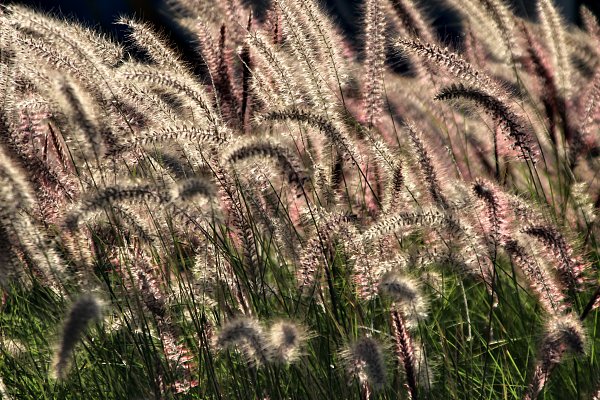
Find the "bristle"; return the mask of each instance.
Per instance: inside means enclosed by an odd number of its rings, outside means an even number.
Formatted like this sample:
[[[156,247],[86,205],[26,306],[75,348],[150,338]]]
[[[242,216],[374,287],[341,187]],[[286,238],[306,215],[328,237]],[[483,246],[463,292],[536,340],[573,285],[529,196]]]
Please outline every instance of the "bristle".
[[[423,0],[364,0],[358,8],[337,0],[165,0],[170,34],[153,21],[122,16],[117,22],[126,39],[118,43],[75,20],[13,4],[0,6],[0,377],[0,397],[64,397],[73,388],[90,397],[197,398],[437,398],[562,398],[592,396],[594,368],[557,368],[568,357],[583,355],[573,365],[594,367],[595,353],[585,354],[600,306],[600,289],[595,281],[600,205],[600,136],[600,26],[591,11],[582,8],[583,29],[564,21],[554,0],[538,0],[539,23],[524,18],[512,0],[443,0],[454,12],[439,11]],[[54,331],[52,314],[77,293],[96,293],[77,300],[66,319],[55,365],[45,366],[49,349],[44,334]],[[100,334],[85,331],[100,315],[99,294],[105,291],[114,307],[111,326]],[[178,48],[181,37],[194,40],[184,55]],[[78,342],[85,346],[86,354],[75,354]],[[62,381],[48,383],[47,370]],[[71,378],[68,360],[78,360]]]
[[[503,245],[506,251],[523,272],[529,281],[530,286],[539,296],[540,303],[547,313],[552,316],[560,315],[566,308],[568,303],[558,284],[546,268],[527,252],[525,248],[516,240],[509,240]]]
[[[223,133],[189,126],[183,126],[181,127],[172,127],[142,132],[131,138],[119,141],[111,150],[108,155],[113,155],[140,146],[148,146],[155,145],[162,142],[167,143],[171,143],[179,141],[198,142],[219,146],[227,142],[228,138]]]
[[[165,296],[152,272],[153,268],[152,261],[147,257],[138,249],[135,249],[131,252],[132,258],[129,263],[129,271],[134,285],[134,289],[141,295],[141,299],[144,307],[158,319],[159,323],[164,323],[168,315],[168,307]],[[123,279],[129,279],[125,275]]]
[[[253,106],[253,102],[251,102],[251,89],[253,65],[253,59],[251,56],[250,47],[246,41],[239,54],[240,61],[241,61],[243,70],[242,75],[242,95],[240,109],[240,120],[244,133],[247,129],[247,115],[250,106]],[[249,15],[247,30],[250,31],[252,22],[252,14]]]
[[[592,36],[595,41],[595,47],[600,51],[600,25],[597,18],[594,14],[589,8],[582,4],[580,8],[580,13],[583,25],[588,33]]]
[[[165,355],[166,358],[181,378],[173,383],[173,388],[176,393],[187,393],[193,388],[198,386],[200,382],[192,377],[192,371],[197,368],[193,361],[193,356],[190,351],[185,345],[179,344],[177,338],[170,330],[162,329],[160,333]]]
[[[195,31],[196,35],[195,35],[197,50],[200,55],[205,66],[208,70],[210,76],[214,79],[218,75],[219,60],[217,43],[214,39],[211,32],[211,27],[204,21],[198,21]]]
[[[301,68],[297,75],[300,80],[307,86],[306,90],[307,96],[314,107],[318,110],[325,112],[330,109],[333,101],[329,90],[324,90],[327,86],[326,77],[321,68],[317,57],[322,56],[316,54],[317,50],[313,47],[316,40],[305,28],[307,24],[301,24],[305,16],[292,4],[295,2],[288,0],[278,0],[276,4],[280,13],[282,22],[282,31],[283,37],[289,45],[295,57],[300,64]]]
[[[348,47],[343,47],[344,40],[339,28],[326,14],[318,3],[310,0],[295,0],[300,14],[307,19],[306,28],[315,39],[312,43],[315,49],[316,54],[326,62],[327,68],[325,74],[330,77],[340,94],[348,82],[350,74],[347,59],[350,58]],[[342,42],[342,46],[338,45]]]
[[[92,102],[81,88],[72,81],[66,77],[60,77],[56,82],[56,93],[62,108],[67,115],[73,128],[72,133],[75,138],[78,145],[85,149],[84,156],[91,157],[90,159],[99,159],[103,157],[104,153],[104,143],[100,134],[100,128],[97,123],[98,119],[96,113],[93,109]]]
[[[415,282],[409,278],[401,277],[393,273],[391,273],[384,276],[380,284],[380,290],[396,302],[403,303],[408,303],[415,302],[420,295]]]
[[[422,39],[426,43],[436,43],[435,35],[430,27],[431,23],[427,21],[422,12],[417,5],[418,1],[412,0],[389,0],[397,16],[403,23],[404,28],[415,37]]]
[[[284,147],[276,143],[266,140],[254,140],[247,142],[242,142],[231,150],[222,155],[225,163],[235,163],[248,158],[267,158],[274,159],[286,175],[289,183],[296,185],[301,193],[304,183],[308,178],[299,162],[295,160],[290,151]]]
[[[473,190],[476,196],[485,203],[486,225],[486,229],[489,233],[496,244],[501,244],[510,236],[510,232],[507,228],[507,220],[508,216],[506,203],[501,193],[496,187],[496,186],[484,180],[478,179],[473,185]]]
[[[295,76],[291,67],[285,60],[285,55],[272,45],[268,39],[259,32],[251,32],[248,36],[248,43],[253,53],[256,54],[255,63],[264,67],[272,81],[276,85],[274,89],[279,96],[278,103],[287,106],[296,106],[302,102],[301,87],[301,83],[296,81]]]
[[[518,47],[516,46],[515,35],[513,28],[515,24],[515,19],[509,8],[504,0],[479,0],[484,7],[492,22],[502,34],[502,38],[504,50],[508,56],[504,61],[507,62],[512,62],[511,58],[515,58],[511,52],[518,51]]]
[[[210,199],[215,195],[214,185],[208,180],[201,177],[196,177],[194,178],[190,178],[180,181],[174,188],[172,194],[172,198],[185,202],[191,200],[196,197],[199,196]]]
[[[7,154],[0,147],[0,226],[1,234],[11,250],[7,253],[9,263],[6,267],[8,276],[17,277],[21,275],[20,271],[11,271],[13,262],[12,261],[14,251],[23,252],[31,268],[38,273],[41,280],[57,289],[61,279],[66,279],[65,273],[66,269],[63,261],[52,247],[45,231],[41,230],[39,225],[33,217],[37,202],[26,173],[15,165]],[[5,278],[1,278],[0,282],[5,283]]]
[[[315,284],[320,275],[322,266],[327,266],[331,261],[336,243],[339,238],[348,238],[351,229],[350,220],[346,213],[325,213],[317,223],[316,231],[302,247],[299,263],[300,265],[296,272],[296,278],[299,289],[303,295],[312,295],[315,288]]]
[[[94,196],[77,205],[67,216],[64,222],[66,227],[71,231],[76,230],[82,218],[100,208],[126,200],[137,202],[148,201],[158,203],[163,203],[169,200],[168,194],[158,188],[147,185],[142,186],[122,187],[109,187],[104,189]]]
[[[448,73],[470,84],[488,88],[490,90],[500,90],[499,86],[488,76],[484,73],[478,70],[472,65],[465,61],[462,56],[445,48],[443,49],[434,44],[424,43],[419,39],[400,39],[395,43],[399,49],[411,52],[421,57],[434,63],[439,67],[444,69]]]
[[[80,25],[57,19],[35,12],[20,5],[13,4],[6,8],[10,16],[9,22],[17,27],[21,30],[52,38],[56,46],[73,51],[86,54],[82,57],[82,61],[93,63],[98,62],[104,63],[109,66],[114,66],[122,61],[123,53],[122,47],[91,29],[86,28]]]
[[[231,52],[226,45],[227,41],[227,33],[225,25],[221,25],[221,33],[219,42],[217,68],[216,74],[212,77],[214,86],[216,93],[219,97],[217,100],[217,104],[225,121],[227,121],[234,125],[240,123],[239,106],[240,100],[234,86],[232,60],[232,56]]]
[[[502,23],[498,16],[487,7],[488,0],[447,0],[453,9],[461,15],[467,20],[471,30],[476,33],[477,37],[481,41],[485,48],[486,54],[485,59],[498,60],[505,63],[511,63],[511,52],[515,49],[507,48],[506,33],[500,25]],[[503,8],[506,9],[506,5],[502,4]]]
[[[392,300],[396,309],[403,314],[404,322],[408,326],[414,326],[420,321],[424,319],[427,315],[427,306],[420,287],[414,279],[400,274],[391,270],[383,276],[379,284],[379,289],[383,295]]]
[[[558,135],[556,131],[555,120],[559,115],[563,120],[563,124],[567,124],[567,119],[564,100],[557,84],[554,70],[546,54],[546,52],[527,26],[524,23],[522,29],[525,35],[527,42],[527,52],[530,62],[525,64],[526,68],[531,64],[529,68],[534,76],[539,80],[542,87],[543,95],[543,101],[546,108],[550,124],[551,140],[556,143],[558,140]],[[569,136],[569,132],[565,132],[565,136]]]
[[[589,83],[589,87],[584,95],[580,100],[581,104],[583,107],[579,125],[579,129],[584,135],[589,133],[589,130],[598,111],[600,104],[600,65],[594,72],[593,77]]]
[[[134,80],[141,83],[145,83],[153,87],[182,94],[194,104],[197,105],[198,116],[196,118],[200,117],[207,118],[216,129],[218,129],[218,119],[203,88],[186,75],[162,70],[159,74],[155,69],[145,66],[130,66],[119,71],[123,80]]]
[[[437,226],[446,226],[452,229],[456,225],[450,216],[437,210],[426,210],[411,212],[405,212],[387,217],[378,222],[365,231],[361,236],[362,241],[369,242],[388,234],[404,230],[409,231],[418,228],[427,228]]]

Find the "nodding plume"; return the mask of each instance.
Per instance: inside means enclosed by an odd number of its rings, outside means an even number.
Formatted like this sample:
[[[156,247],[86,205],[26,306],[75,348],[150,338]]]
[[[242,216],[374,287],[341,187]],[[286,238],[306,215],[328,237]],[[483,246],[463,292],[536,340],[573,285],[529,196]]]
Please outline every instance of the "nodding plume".
[[[267,159],[274,159],[282,170],[286,175],[289,183],[296,185],[297,189],[301,192],[305,182],[309,179],[302,167],[300,162],[296,159],[287,148],[277,143],[264,139],[256,139],[249,141],[244,141],[223,156],[225,161],[233,164],[242,160],[253,157]]]
[[[280,321],[273,324],[269,331],[268,339],[270,351],[270,358],[274,361],[282,363],[291,363],[297,360],[301,354],[300,353],[300,349],[303,343],[306,339],[306,333],[304,328],[292,322],[286,321]]]
[[[584,354],[585,338],[581,322],[571,314],[564,316],[556,317],[547,322],[545,337],[543,339],[537,364],[530,384],[524,397],[524,400],[535,400],[541,392],[555,366],[559,364],[563,357],[564,353],[569,352],[576,354]]]
[[[101,314],[101,306],[98,299],[90,295],[86,295],[79,298],[73,305],[65,322],[60,343],[56,356],[56,360],[54,364],[54,373],[58,379],[64,379],[68,371],[68,362],[75,346],[78,342],[83,334],[89,323],[100,318]]]
[[[268,344],[266,336],[261,325],[255,319],[242,317],[230,321],[224,325],[218,333],[215,339],[215,346],[219,348],[229,348],[235,346],[239,346],[250,363],[264,364],[268,362],[269,355],[268,352]]]
[[[350,160],[354,163],[360,164],[362,158],[355,143],[348,135],[340,124],[333,121],[320,114],[293,107],[282,110],[271,111],[255,118],[255,123],[260,123],[264,121],[295,121],[303,123],[318,129],[325,135],[330,144],[336,147],[341,155],[343,155],[345,159]]]
[[[102,189],[94,196],[83,201],[69,212],[64,220],[64,225],[69,231],[73,231],[77,230],[81,219],[101,208],[125,201],[136,202],[140,203],[146,201],[153,203],[165,203],[169,201],[168,194],[161,193],[161,189],[150,185],[142,185],[138,186],[133,186],[125,187],[115,186]]]
[[[347,350],[346,355],[349,366],[349,371],[359,379],[361,385],[369,385],[375,390],[381,389],[385,386],[387,373],[382,350],[380,343],[374,339],[369,337],[363,337],[359,339]]]
[[[482,108],[497,123],[504,133],[512,143],[512,148],[517,148],[521,153],[522,158],[535,164],[538,151],[534,146],[534,142],[532,136],[524,127],[524,119],[519,115],[509,106],[504,98],[493,93],[488,88],[481,88],[474,86],[466,86],[462,84],[453,84],[444,88],[435,96],[435,100],[443,100],[462,99],[471,101]]]
[[[573,250],[564,237],[555,227],[548,225],[531,225],[523,229],[524,233],[535,238],[542,243],[549,252],[554,263],[558,271],[560,280],[571,290],[578,290],[583,282],[582,276],[585,266],[581,260],[573,255]]]
[[[411,231],[418,228],[445,227],[456,233],[458,228],[455,220],[450,215],[435,209],[423,209],[418,211],[408,212],[403,212],[383,218],[363,232],[359,239],[366,243],[372,242],[377,239],[394,232]]]
[[[540,263],[532,256],[527,251],[517,240],[512,239],[507,241],[503,246],[513,261],[522,271],[528,280],[529,284],[533,291],[537,293],[539,297],[540,305],[551,315],[557,316],[564,312],[568,302],[559,285],[544,265]]]
[[[166,43],[166,39],[162,35],[157,32],[147,23],[121,17],[116,24],[127,26],[130,31],[128,34],[129,38],[138,46],[146,51],[153,62],[164,68],[169,68],[175,71],[183,71],[181,60],[178,54]]]
[[[459,54],[451,51],[447,48],[441,48],[433,44],[424,43],[418,38],[411,39],[405,38],[401,38],[396,42],[396,46],[400,49],[416,55],[425,60],[428,60],[435,65],[465,82],[480,87],[484,87],[495,92],[503,92],[500,86],[484,73],[479,71]]]
[[[391,299],[394,303],[396,308],[402,311],[402,313],[413,321],[426,316],[427,310],[426,302],[417,282],[413,279],[393,271],[390,271],[384,275],[380,282],[379,287],[381,294]]]

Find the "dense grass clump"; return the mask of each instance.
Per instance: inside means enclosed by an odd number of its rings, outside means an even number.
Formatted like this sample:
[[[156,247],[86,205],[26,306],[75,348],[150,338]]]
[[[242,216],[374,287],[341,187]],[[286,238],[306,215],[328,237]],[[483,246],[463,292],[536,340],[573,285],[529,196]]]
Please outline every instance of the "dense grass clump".
[[[449,49],[439,38],[417,0],[364,0],[361,42],[356,47],[342,35],[322,7],[312,0],[274,0],[258,15],[237,0],[223,2],[171,0],[173,19],[193,37],[197,53],[186,63],[166,37],[144,22],[121,17],[130,35],[126,47],[76,23],[12,5],[0,11],[0,277],[0,397],[11,399],[139,398],[240,399],[595,399],[600,398],[598,251],[600,188],[600,24],[588,10],[582,9],[584,30],[565,24],[551,0],[539,0],[536,21],[518,18],[502,0],[446,0],[461,15],[464,40]],[[407,74],[393,72],[400,57],[411,67]]]

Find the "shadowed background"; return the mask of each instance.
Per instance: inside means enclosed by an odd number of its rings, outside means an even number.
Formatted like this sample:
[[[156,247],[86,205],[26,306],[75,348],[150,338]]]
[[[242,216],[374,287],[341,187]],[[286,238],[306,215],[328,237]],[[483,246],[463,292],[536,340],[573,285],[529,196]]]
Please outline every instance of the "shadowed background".
[[[134,15],[168,28],[172,28],[168,15],[168,9],[164,0],[21,0],[19,1],[9,1],[9,3],[16,3],[27,4],[46,11],[59,11],[64,15],[76,17],[90,25],[96,25],[106,32],[112,32],[118,35],[122,34],[113,23],[118,15]],[[327,7],[337,15],[337,20],[344,29],[350,33],[356,30],[357,23],[360,19],[360,12],[362,0],[321,0]],[[439,5],[440,0],[423,2],[443,37],[446,28],[450,36],[455,30],[456,23],[446,8]],[[583,4],[590,8],[596,15],[600,15],[600,2],[596,0],[555,0],[568,20],[579,23],[579,6]],[[512,2],[520,15],[525,16],[535,16],[535,0],[513,0]],[[264,4],[270,0],[248,0],[249,3]]]
[[[125,26],[113,24],[120,15],[132,16],[146,20],[167,33],[172,44],[177,46],[184,59],[196,66],[201,63],[193,46],[193,38],[173,22],[169,14],[168,0],[12,0],[7,3],[26,4],[40,10],[62,15],[83,22],[87,25],[98,28],[121,41],[125,35]],[[332,12],[335,20],[355,45],[360,46],[360,42],[363,0],[317,0],[324,4],[326,8]],[[459,19],[442,0],[429,0],[421,2],[442,40],[449,43],[459,43],[461,34]],[[600,15],[600,0],[555,0],[566,19],[580,25],[579,7],[584,4],[597,15]],[[518,16],[534,19],[536,14],[535,8],[537,1],[531,0],[511,0]],[[253,6],[255,15],[259,18],[264,14],[265,6],[272,0],[240,0]],[[403,62],[397,65],[398,71],[404,70]],[[220,1],[227,0],[214,0],[216,5]]]

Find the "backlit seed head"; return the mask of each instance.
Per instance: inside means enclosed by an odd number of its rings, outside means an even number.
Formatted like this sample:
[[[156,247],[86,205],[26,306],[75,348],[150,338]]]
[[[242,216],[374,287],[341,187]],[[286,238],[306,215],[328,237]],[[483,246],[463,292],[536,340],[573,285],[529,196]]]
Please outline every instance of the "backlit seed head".
[[[385,385],[387,372],[381,344],[371,337],[362,337],[352,344],[349,349],[344,352],[344,356],[347,361],[349,372],[357,377],[361,383],[368,383],[375,390],[382,389]]]
[[[411,278],[394,271],[390,271],[384,275],[379,285],[379,288],[382,295],[391,299],[407,318],[407,324],[412,325],[420,319],[426,317],[427,313],[427,305],[421,290],[417,282]]]
[[[225,324],[218,333],[214,340],[215,347],[223,349],[233,347],[239,347],[250,363],[265,364],[268,360],[268,345],[265,334],[262,327],[257,320],[250,318],[237,318]]]
[[[294,323],[287,321],[279,321],[272,325],[269,332],[268,337],[269,346],[272,360],[277,362],[286,363],[291,363],[298,359],[301,354],[301,347],[303,343],[308,337],[304,328]]]
[[[76,345],[79,341],[90,322],[100,318],[101,312],[101,302],[95,297],[90,295],[86,295],[77,300],[71,309],[64,325],[63,332],[56,356],[56,360],[54,366],[54,372],[57,378],[61,379],[65,378],[68,371],[68,361]]]

